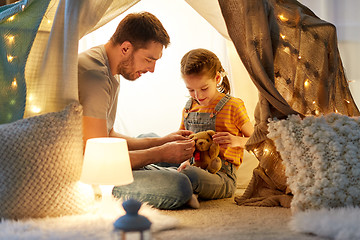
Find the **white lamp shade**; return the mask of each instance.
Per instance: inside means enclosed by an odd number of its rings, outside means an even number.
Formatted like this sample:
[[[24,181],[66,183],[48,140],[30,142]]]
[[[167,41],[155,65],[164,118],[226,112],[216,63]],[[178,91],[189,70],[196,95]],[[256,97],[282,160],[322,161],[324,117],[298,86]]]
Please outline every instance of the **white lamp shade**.
[[[107,138],[96,138],[88,139],[86,145],[84,156],[83,168],[82,170],[81,181],[88,184],[107,185],[125,185],[133,182],[133,178],[127,143],[126,139],[106,137]]]

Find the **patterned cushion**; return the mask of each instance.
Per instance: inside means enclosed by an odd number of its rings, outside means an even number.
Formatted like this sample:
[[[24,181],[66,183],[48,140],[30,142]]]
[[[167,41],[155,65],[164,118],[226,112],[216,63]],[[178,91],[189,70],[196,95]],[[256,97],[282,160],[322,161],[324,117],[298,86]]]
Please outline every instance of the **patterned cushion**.
[[[17,121],[12,123],[0,125],[0,218],[9,218],[13,219],[28,218],[53,217],[65,215],[77,214],[85,212],[88,199],[86,195],[82,194],[79,180],[82,168],[83,154],[82,130],[81,126],[82,108],[80,104],[76,102],[67,106],[63,111],[50,113]]]
[[[286,168],[286,174],[288,178],[288,183],[294,195],[291,206],[294,211],[303,211],[309,209],[332,208],[348,206],[360,206],[360,118],[352,118],[342,115],[333,113],[324,116],[318,117],[311,116],[301,119],[297,116],[290,116],[287,120],[273,121],[269,123],[269,132],[268,137],[274,141],[277,149],[280,153]]]

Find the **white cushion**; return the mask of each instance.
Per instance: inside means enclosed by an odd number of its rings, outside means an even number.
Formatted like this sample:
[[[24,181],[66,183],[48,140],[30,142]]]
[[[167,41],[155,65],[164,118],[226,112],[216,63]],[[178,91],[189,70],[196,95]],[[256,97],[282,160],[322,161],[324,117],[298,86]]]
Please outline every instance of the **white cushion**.
[[[280,153],[286,168],[286,174],[288,178],[288,183],[294,195],[291,207],[294,211],[303,211],[308,209],[333,208],[347,206],[360,206],[360,118],[353,118],[333,113],[320,117],[310,116],[302,119],[298,116],[290,116],[287,120],[271,121],[269,124],[269,132],[268,137],[274,141],[277,149]]]

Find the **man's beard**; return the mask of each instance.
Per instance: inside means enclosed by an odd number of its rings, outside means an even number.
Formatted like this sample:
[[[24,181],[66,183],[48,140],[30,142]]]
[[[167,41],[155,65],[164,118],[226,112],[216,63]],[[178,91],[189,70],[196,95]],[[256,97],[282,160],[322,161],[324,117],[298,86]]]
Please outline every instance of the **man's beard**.
[[[138,78],[133,71],[134,62],[134,58],[133,54],[131,54],[128,59],[125,60],[119,63],[117,67],[117,72],[125,78],[125,79],[130,80],[135,80]]]

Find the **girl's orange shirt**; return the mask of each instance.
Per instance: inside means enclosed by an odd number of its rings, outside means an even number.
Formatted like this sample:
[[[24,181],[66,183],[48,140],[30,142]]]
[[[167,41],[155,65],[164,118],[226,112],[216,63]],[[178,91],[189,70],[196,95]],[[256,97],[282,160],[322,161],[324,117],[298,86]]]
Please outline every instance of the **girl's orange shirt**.
[[[243,101],[239,98],[231,97],[231,99],[227,102],[223,108],[217,115],[215,125],[215,132],[228,132],[236,136],[243,136],[241,130],[242,127],[245,123],[250,121]],[[233,148],[232,146],[227,148],[220,148],[220,158],[232,163],[236,166],[239,166],[242,162],[243,157],[244,149],[239,147]],[[213,113],[216,105],[225,95],[222,92],[211,104],[207,106],[203,106],[199,105],[196,101],[193,101],[193,104],[189,112]],[[185,129],[184,123],[185,109],[183,109],[182,115],[182,119],[180,129]]]

